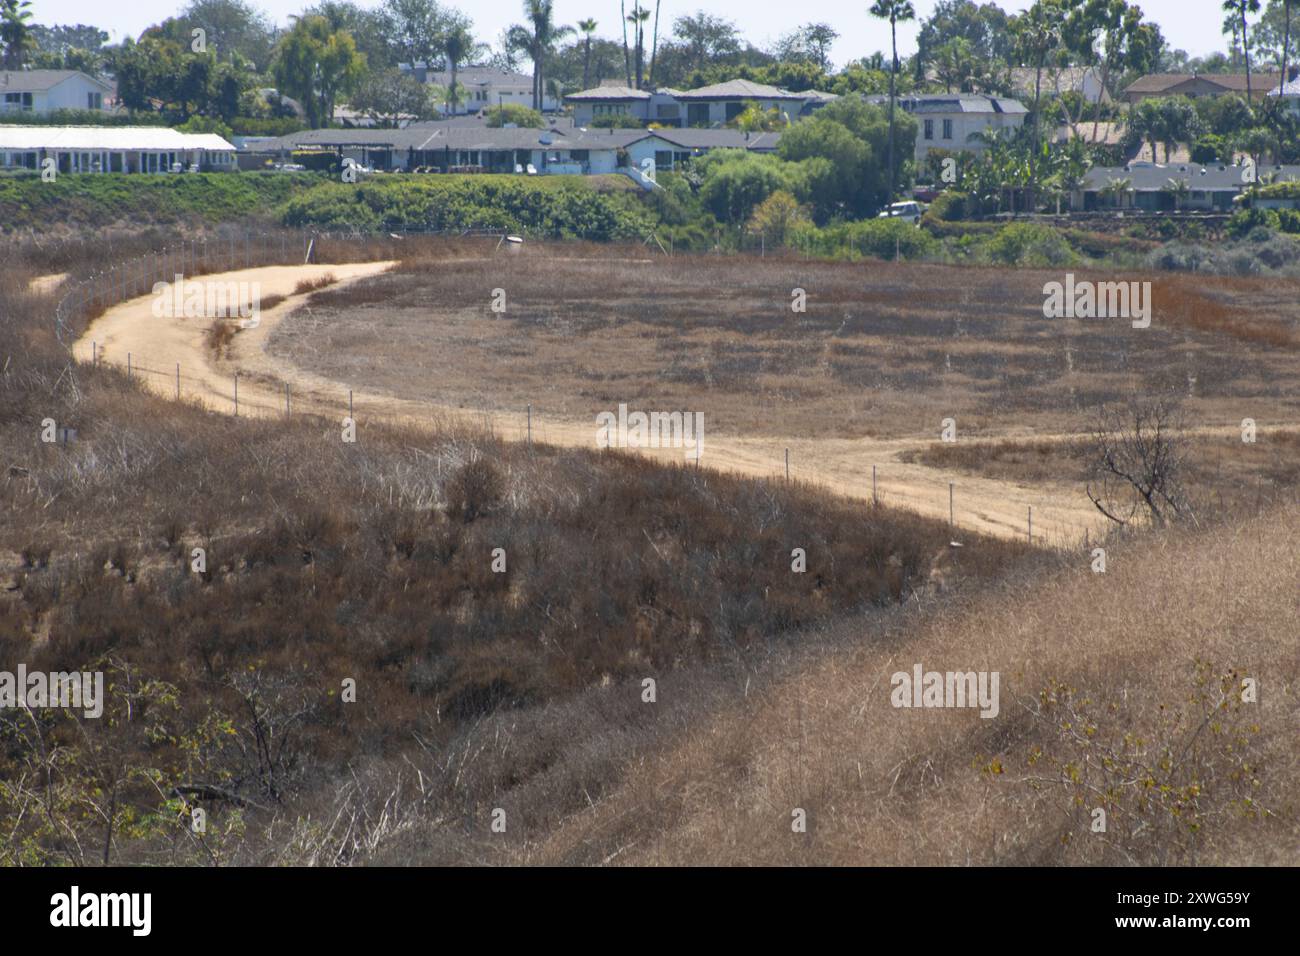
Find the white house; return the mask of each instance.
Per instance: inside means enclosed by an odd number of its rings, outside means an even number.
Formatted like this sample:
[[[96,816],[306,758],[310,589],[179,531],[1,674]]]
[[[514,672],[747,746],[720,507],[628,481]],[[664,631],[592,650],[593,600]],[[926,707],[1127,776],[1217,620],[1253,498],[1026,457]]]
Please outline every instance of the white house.
[[[1023,125],[1027,110],[1018,100],[975,94],[907,94],[898,98],[898,106],[915,117],[918,127],[914,152],[916,163],[922,163],[931,149],[980,152],[985,148],[976,134],[995,134],[1003,130],[1013,130]],[[867,100],[882,105],[887,104],[887,97],[873,96]]]
[[[513,104],[533,108],[532,75],[485,66],[467,66],[456,70],[456,82],[463,90],[454,109],[455,114],[477,113],[489,107]],[[452,81],[451,71],[440,68],[430,68],[427,64],[418,62],[413,65],[399,64],[399,68],[422,82],[449,89]],[[560,103],[552,96],[544,94],[542,105],[544,113],[559,110]],[[447,103],[438,103],[438,109],[447,111]]]
[[[189,134],[162,127],[94,127],[10,125],[0,127],[0,168],[42,169],[44,159],[53,158],[58,173],[165,173],[180,168],[193,168],[205,171],[235,171],[235,146],[215,134]]]
[[[113,87],[108,83],[76,70],[30,70],[26,71],[0,71],[0,116],[6,113],[29,113],[44,115],[58,109],[81,110],[105,110],[105,100],[111,98]]]

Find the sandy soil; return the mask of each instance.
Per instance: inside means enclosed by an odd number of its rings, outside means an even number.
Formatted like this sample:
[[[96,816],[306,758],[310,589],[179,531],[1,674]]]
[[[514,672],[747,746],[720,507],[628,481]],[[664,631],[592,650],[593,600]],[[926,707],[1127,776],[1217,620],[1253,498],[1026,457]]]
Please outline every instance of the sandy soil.
[[[229,359],[217,361],[203,340],[211,320],[154,317],[151,295],[120,303],[95,321],[73,348],[79,362],[96,358],[125,368],[127,362],[148,386],[162,396],[176,397],[179,365],[179,396],[219,412],[233,413],[237,373],[239,415],[284,416],[286,383],[289,387],[291,411],[343,419],[348,408],[348,386],[268,356],[266,345],[277,324],[306,298],[292,294],[297,282],[331,273],[343,284],[387,270],[392,262],[336,265],[273,266],[212,275],[204,279],[260,283],[262,294],[289,296],[282,304],[262,312],[260,324],[235,335]],[[949,514],[949,482],[953,481],[953,512],[957,526],[1006,537],[1025,537],[1031,507],[1034,540],[1058,546],[1074,545],[1104,529],[1105,522],[1076,486],[1065,484],[1026,484],[950,473],[897,460],[901,452],[926,446],[938,436],[921,439],[788,439],[791,477],[849,497],[870,499],[873,463],[876,467],[881,501],[943,519]],[[355,415],[361,430],[368,419],[426,426],[441,420],[488,426],[508,441],[527,437],[526,415],[457,408],[367,391],[353,393]],[[706,428],[703,466],[752,476],[777,477],[785,472],[785,449],[768,440],[709,433]],[[534,415],[532,434],[536,442],[583,448],[596,447],[595,422]],[[662,460],[682,460],[682,450],[644,452]]]

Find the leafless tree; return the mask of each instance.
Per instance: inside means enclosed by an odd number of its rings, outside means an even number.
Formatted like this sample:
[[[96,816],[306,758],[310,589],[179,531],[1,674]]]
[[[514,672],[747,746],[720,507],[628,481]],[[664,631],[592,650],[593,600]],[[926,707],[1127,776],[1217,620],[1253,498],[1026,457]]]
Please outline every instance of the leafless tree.
[[[1181,488],[1183,449],[1177,434],[1181,431],[1181,417],[1177,404],[1165,399],[1150,400],[1135,398],[1123,404],[1101,407],[1091,433],[1092,471],[1087,484],[1088,496],[1098,510],[1117,525],[1126,526],[1144,509],[1152,525],[1159,527],[1190,514],[1190,508]]]

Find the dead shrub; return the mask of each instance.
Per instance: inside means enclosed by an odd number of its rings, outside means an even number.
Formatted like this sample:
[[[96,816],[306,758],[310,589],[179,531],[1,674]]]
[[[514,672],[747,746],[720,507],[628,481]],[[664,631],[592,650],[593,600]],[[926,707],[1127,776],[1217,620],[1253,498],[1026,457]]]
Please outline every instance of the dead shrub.
[[[490,459],[480,456],[465,463],[451,476],[446,485],[447,512],[450,517],[457,518],[469,523],[487,514],[501,502],[506,490],[505,478],[499,466]]]

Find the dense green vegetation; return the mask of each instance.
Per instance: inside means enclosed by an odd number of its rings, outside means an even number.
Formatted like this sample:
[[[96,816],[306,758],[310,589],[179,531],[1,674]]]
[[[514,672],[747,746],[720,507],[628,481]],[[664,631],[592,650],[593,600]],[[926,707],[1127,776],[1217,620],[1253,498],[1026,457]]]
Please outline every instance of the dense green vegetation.
[[[264,173],[201,173],[176,176],[149,176],[125,174],[60,175],[55,181],[45,182],[37,175],[0,176],[0,229],[17,230],[65,224],[99,226],[125,221],[137,224],[184,221],[209,222],[260,215],[283,203],[294,192],[319,182],[321,177],[308,174]]]
[[[353,185],[330,181],[288,201],[283,217],[286,225],[349,226],[365,229],[419,228],[430,229],[498,228],[552,238],[597,240],[643,239],[654,229],[654,217],[634,194],[624,189],[598,191],[583,177],[546,177],[540,180],[500,175],[471,176],[383,177]]]

